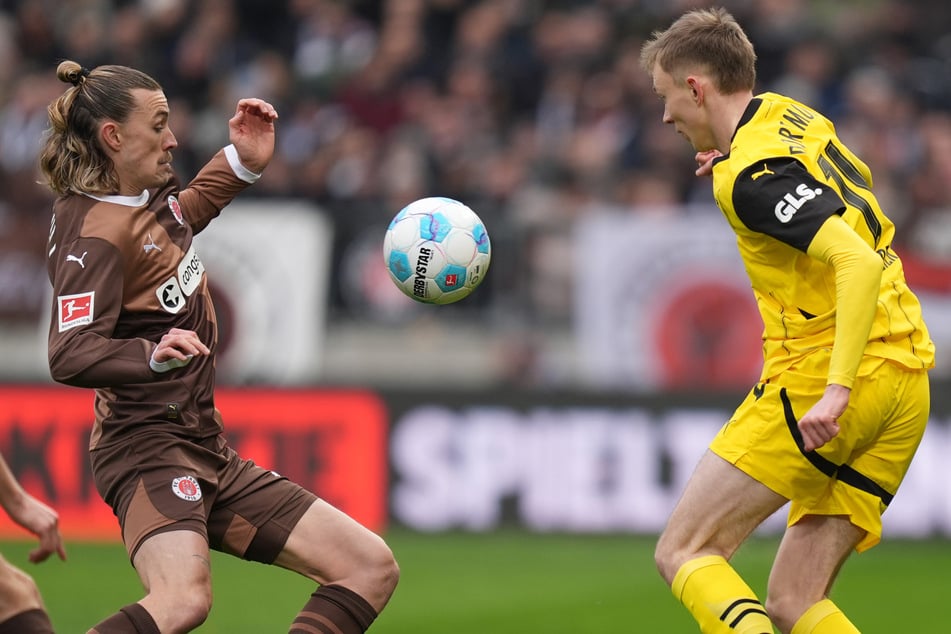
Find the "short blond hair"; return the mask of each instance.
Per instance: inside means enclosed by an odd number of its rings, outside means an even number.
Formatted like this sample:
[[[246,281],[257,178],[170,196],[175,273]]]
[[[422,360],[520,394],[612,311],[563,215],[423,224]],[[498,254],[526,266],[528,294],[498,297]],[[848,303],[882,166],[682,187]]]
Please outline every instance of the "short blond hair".
[[[756,81],[756,55],[752,44],[741,27],[730,13],[721,7],[691,11],[681,16],[667,30],[654,32],[641,49],[641,66],[651,74],[656,66],[679,80],[694,69],[701,68],[709,74],[718,90],[725,95],[754,89]]]

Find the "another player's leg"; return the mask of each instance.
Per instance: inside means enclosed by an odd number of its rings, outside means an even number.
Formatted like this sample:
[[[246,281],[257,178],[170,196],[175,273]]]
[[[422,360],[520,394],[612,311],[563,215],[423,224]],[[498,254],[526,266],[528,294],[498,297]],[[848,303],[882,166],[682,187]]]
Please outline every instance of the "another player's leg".
[[[774,630],[764,607],[756,595],[727,561],[756,527],[784,504],[786,500],[713,453],[708,451],[701,459],[657,544],[655,556],[659,571],[677,597],[696,619],[703,633],[771,634]]]
[[[293,529],[274,564],[296,571],[322,585],[311,596],[295,619],[289,631],[293,633],[323,631],[329,626],[343,634],[361,634],[367,630],[388,601],[398,583],[399,571],[391,550],[380,537],[348,516],[322,500],[318,500],[312,504]]]
[[[0,555],[0,634],[48,634],[54,631],[44,607],[40,593],[33,579],[25,572],[10,564]]]
[[[152,634],[189,632],[204,622],[211,608],[212,596],[209,549],[204,535],[191,530],[177,530],[156,534],[146,539],[136,551],[134,565],[147,592],[146,596],[138,602],[125,607],[93,628],[89,634]]]
[[[777,627],[786,634],[846,634],[860,632],[827,597],[833,582],[844,562],[866,534],[864,530],[850,523],[846,516],[816,516],[806,516],[786,530],[770,575],[767,602],[768,611]]]
[[[783,632],[795,634],[845,634],[859,631],[828,598],[830,588],[840,568],[853,550],[864,551],[878,543],[881,536],[881,514],[898,490],[923,435],[928,418],[930,395],[927,373],[905,371],[893,364],[882,364],[875,372],[857,377],[847,415],[842,418],[843,429],[833,443],[819,450],[819,454],[837,465],[838,477],[806,506],[794,501],[790,508],[790,524],[780,548],[770,577],[767,603],[774,620]],[[846,456],[836,455],[836,441],[855,448]]]

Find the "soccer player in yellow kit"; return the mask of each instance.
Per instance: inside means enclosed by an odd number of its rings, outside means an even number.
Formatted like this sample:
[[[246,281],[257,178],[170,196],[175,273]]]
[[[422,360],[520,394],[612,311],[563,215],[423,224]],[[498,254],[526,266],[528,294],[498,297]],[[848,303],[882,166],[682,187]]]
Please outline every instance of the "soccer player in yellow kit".
[[[917,299],[905,282],[901,261],[891,247],[894,229],[872,193],[870,169],[839,141],[832,123],[810,107],[775,93],[754,95],[756,54],[737,21],[722,8],[690,11],[643,45],[641,61],[664,105],[664,118],[697,149],[698,175],[712,174],[715,200],[733,229],[764,323],[764,365],[761,378],[701,459],[656,546],[656,560],[660,573],[706,633],[770,634],[774,626],[791,634],[853,633],[859,631],[828,597],[831,585],[851,551],[869,549],[881,539],[881,516],[899,487],[925,430],[930,400],[927,370],[934,365],[934,350]],[[789,500],[788,523],[769,578],[765,607],[728,561],[753,530]]]

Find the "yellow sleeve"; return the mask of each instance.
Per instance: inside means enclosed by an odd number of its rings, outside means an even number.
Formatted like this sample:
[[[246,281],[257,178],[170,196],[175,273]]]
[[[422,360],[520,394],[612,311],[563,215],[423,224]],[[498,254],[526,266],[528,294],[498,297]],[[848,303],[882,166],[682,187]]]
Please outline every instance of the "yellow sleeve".
[[[865,349],[876,312],[883,268],[881,259],[842,218],[836,215],[826,220],[812,239],[807,250],[808,255],[828,264],[835,270],[836,298],[836,328],[828,378],[828,382],[851,388]]]

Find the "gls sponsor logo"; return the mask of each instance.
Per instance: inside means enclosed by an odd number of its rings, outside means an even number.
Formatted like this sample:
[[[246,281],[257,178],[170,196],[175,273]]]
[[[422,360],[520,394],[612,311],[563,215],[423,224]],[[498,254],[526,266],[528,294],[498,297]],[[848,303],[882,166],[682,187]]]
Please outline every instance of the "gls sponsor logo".
[[[179,312],[184,306],[186,297],[190,296],[198,287],[205,272],[203,265],[193,245],[179,264],[176,276],[172,276],[156,289],[156,295],[163,309],[174,314]]]
[[[776,204],[775,209],[775,214],[778,220],[783,223],[788,223],[800,208],[808,201],[813,199],[822,194],[822,188],[811,189],[807,184],[801,184],[796,188],[795,192],[799,197],[795,197],[791,192],[784,195],[781,201]]]

